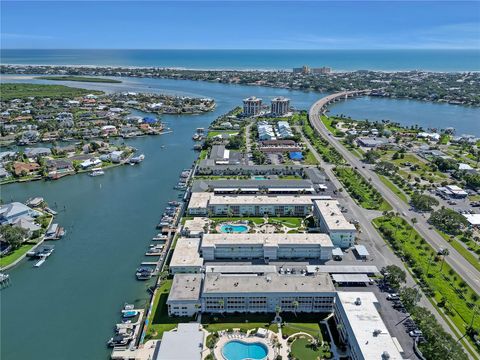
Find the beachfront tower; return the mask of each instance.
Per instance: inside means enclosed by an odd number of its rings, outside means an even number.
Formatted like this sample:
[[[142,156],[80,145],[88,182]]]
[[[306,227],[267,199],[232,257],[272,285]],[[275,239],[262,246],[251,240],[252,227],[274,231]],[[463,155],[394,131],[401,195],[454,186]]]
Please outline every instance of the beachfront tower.
[[[254,116],[259,114],[261,110],[262,104],[262,99],[253,96],[243,100],[243,114],[247,116]]]
[[[288,98],[282,97],[277,97],[272,99],[271,104],[271,114],[275,116],[282,116],[288,113],[289,111],[290,104],[290,100]]]

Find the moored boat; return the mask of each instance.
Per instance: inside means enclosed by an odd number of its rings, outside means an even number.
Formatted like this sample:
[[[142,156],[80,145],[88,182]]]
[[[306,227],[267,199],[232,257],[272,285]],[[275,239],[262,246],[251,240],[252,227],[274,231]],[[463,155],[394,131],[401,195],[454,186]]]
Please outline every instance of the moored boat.
[[[88,174],[93,177],[100,176],[104,175],[104,171],[100,168],[95,168]]]

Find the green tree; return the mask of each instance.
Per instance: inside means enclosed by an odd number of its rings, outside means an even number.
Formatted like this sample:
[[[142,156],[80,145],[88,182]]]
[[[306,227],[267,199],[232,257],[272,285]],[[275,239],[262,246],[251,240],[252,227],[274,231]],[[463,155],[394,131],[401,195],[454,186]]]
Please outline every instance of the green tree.
[[[365,153],[363,159],[364,162],[371,164],[375,163],[381,156],[379,152],[374,150],[370,150]]]
[[[413,207],[418,210],[423,211],[431,211],[433,206],[438,206],[439,202],[437,199],[428,195],[426,195],[422,194],[416,193],[411,196],[411,200],[410,202]]]
[[[409,312],[415,307],[419,300],[420,300],[421,296],[420,292],[415,288],[406,287],[402,287],[399,291],[399,295],[401,300],[405,307]]]
[[[27,238],[28,234],[27,230],[15,226],[7,225],[2,225],[0,228],[0,237],[12,247],[12,249],[17,249],[24,241]]]
[[[428,221],[436,227],[445,232],[449,234],[456,235],[462,232],[463,228],[468,225],[468,222],[464,216],[451,209],[446,208],[442,208],[438,210],[433,212],[432,212],[430,217]]]
[[[399,288],[401,283],[405,283],[406,281],[406,272],[399,267],[395,265],[389,265],[385,267],[381,271],[384,276],[384,278],[393,288],[397,289]]]

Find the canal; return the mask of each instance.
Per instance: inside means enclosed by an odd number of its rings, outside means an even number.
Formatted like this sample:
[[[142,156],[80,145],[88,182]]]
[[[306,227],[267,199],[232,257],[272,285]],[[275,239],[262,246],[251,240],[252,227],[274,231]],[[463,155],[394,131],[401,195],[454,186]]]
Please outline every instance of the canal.
[[[55,252],[41,268],[33,268],[33,263],[25,261],[9,272],[13,284],[1,292],[1,348],[0,357],[4,360],[27,359],[105,359],[110,354],[104,343],[112,336],[114,324],[120,319],[120,309],[124,302],[133,302],[140,306],[145,305],[148,299],[147,287],[151,284],[136,281],[135,270],[142,260],[155,232],[155,226],[168,200],[177,198],[173,188],[182,169],[190,167],[197,155],[192,150],[193,143],[191,137],[197,127],[207,127],[216,117],[241,104],[241,99],[254,94],[267,100],[271,97],[282,95],[289,97],[296,109],[307,109],[321,94],[268,88],[186,81],[150,79],[123,79],[121,84],[107,84],[65,83],[73,86],[112,91],[140,91],[211,97],[217,101],[215,112],[201,115],[163,116],[162,120],[174,131],[170,134],[127,140],[128,144],[137,148],[147,157],[141,165],[120,167],[106,171],[105,176],[92,178],[85,174],[69,177],[53,182],[36,182],[3,186],[1,190],[2,201],[23,201],[30,197],[41,196],[59,211],[56,221],[66,228],[67,236],[55,243]],[[375,99],[364,100],[358,99],[334,105],[331,112],[380,120],[386,118],[397,121],[411,121],[421,123],[430,119],[445,119],[447,125],[464,126],[466,132],[479,133],[476,109],[409,101],[393,100]],[[375,110],[377,105],[383,109],[380,118]],[[31,81],[24,77],[15,77],[15,81]],[[13,78],[3,77],[2,81],[12,81]]]

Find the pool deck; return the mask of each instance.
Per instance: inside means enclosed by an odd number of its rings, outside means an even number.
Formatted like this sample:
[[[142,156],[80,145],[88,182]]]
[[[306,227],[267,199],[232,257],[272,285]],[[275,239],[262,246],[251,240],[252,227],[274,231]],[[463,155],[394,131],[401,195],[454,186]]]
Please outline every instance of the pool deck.
[[[235,331],[230,333],[225,333],[221,335],[213,351],[216,359],[221,360],[228,360],[223,356],[222,351],[224,345],[230,341],[241,341],[247,343],[261,343],[265,345],[268,349],[268,354],[266,359],[271,360],[275,359],[276,352],[273,346],[273,342],[272,340],[273,336],[277,337],[277,334],[269,330],[268,329],[267,336],[264,338],[260,337],[253,334],[252,335],[244,334]]]

